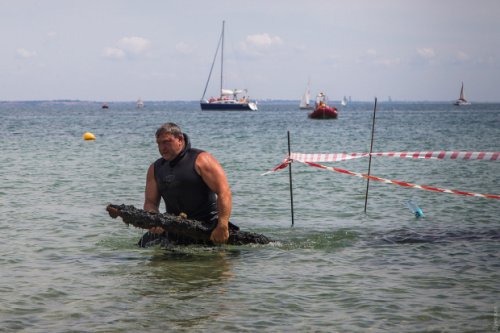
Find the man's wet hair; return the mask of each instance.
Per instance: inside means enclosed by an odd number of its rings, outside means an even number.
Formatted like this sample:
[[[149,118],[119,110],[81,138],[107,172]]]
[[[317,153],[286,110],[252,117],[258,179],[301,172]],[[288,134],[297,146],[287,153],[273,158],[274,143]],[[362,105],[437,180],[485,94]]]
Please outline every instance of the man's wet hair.
[[[156,137],[157,139],[160,135],[167,134],[173,135],[175,137],[180,138],[178,137],[183,137],[183,134],[181,129],[177,124],[173,123],[164,123],[157,129],[156,133]]]

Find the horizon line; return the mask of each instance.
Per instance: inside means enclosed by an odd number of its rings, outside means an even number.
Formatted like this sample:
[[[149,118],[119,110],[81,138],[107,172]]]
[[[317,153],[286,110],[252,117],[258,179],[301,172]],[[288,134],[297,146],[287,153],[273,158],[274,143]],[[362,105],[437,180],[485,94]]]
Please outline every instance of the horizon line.
[[[0,100],[0,103],[12,103],[35,102],[71,103],[79,102],[88,103],[137,103],[137,100],[112,100],[108,101],[96,100],[67,99],[28,99],[24,100]],[[432,103],[447,103],[454,102],[456,99],[444,100],[396,100],[394,99],[390,100],[386,99],[382,100],[377,98],[377,102],[396,103],[413,103],[417,102]],[[144,102],[159,103],[179,102],[186,103],[199,103],[199,100],[148,100],[140,99]],[[300,102],[300,99],[256,99],[257,102]],[[349,103],[373,103],[374,100],[353,100]],[[472,103],[500,103],[500,101],[480,101],[468,100]],[[332,99],[329,101],[337,101],[336,99]],[[338,100],[340,103],[341,99]]]

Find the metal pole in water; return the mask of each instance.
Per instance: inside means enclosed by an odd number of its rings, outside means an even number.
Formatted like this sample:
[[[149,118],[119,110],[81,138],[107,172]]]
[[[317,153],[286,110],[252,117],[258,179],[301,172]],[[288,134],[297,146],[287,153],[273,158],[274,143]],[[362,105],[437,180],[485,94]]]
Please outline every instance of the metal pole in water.
[[[292,174],[292,164],[291,162],[288,164],[289,168],[289,186],[290,190],[291,210],[291,215],[292,223],[291,225],[293,228],[294,224],[294,212],[293,197],[293,193]],[[291,152],[291,148],[290,131],[287,131],[288,141],[288,155],[290,158]]]
[[[377,104],[377,99],[375,96],[375,101],[373,113],[372,124],[371,141],[370,150],[369,161],[368,172],[368,176],[370,176],[371,168],[372,152],[373,148],[374,136],[375,123],[375,119]],[[365,196],[364,213],[366,213],[368,196],[369,186],[370,179],[368,177],[367,182],[366,192]]]

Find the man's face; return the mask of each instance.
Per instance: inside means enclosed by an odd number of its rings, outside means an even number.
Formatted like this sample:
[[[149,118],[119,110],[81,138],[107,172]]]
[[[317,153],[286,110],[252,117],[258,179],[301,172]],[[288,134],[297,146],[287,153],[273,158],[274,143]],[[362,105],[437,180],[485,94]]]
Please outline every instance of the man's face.
[[[183,149],[183,138],[177,138],[170,134],[162,134],[156,139],[159,151],[161,155],[165,160],[170,161],[174,159]]]

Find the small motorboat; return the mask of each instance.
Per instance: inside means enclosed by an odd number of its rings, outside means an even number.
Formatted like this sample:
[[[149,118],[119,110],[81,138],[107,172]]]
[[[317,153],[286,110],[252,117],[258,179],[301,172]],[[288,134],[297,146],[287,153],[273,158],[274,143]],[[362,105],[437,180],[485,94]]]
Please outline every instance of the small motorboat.
[[[101,108],[104,109],[108,109],[109,107],[107,103],[104,103]]]
[[[327,98],[325,94],[323,93],[319,93],[316,100],[316,105],[314,111],[308,114],[308,117],[314,119],[336,119],[338,116],[338,112],[337,108],[328,105],[327,102]]]

